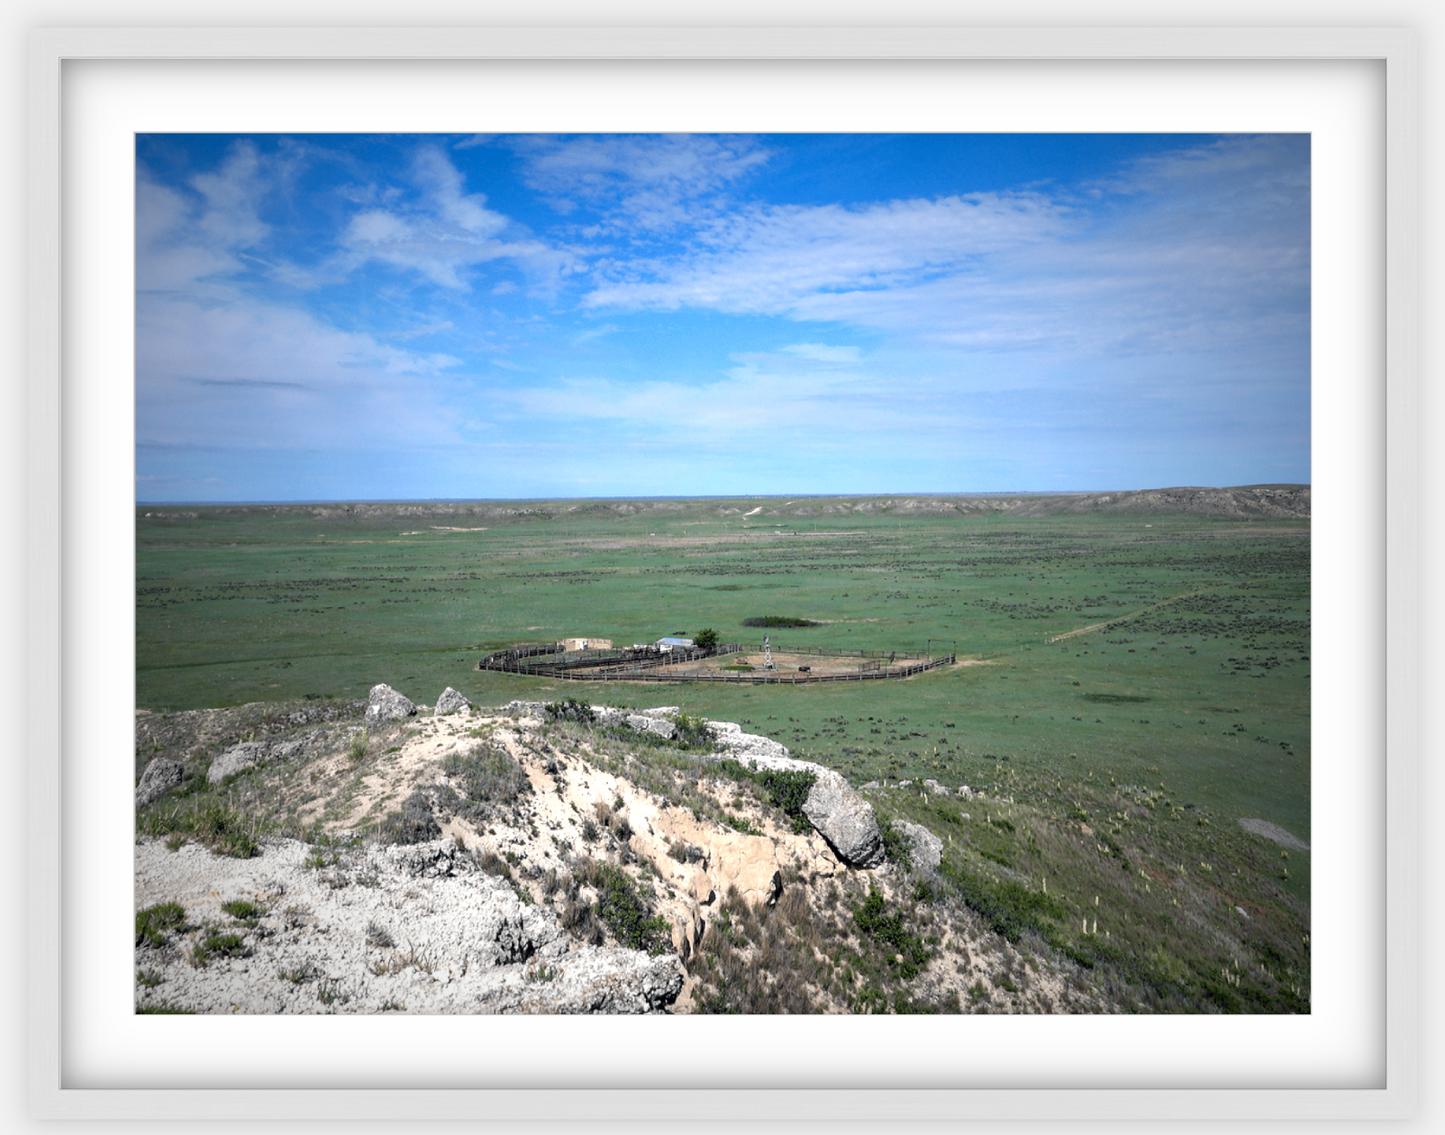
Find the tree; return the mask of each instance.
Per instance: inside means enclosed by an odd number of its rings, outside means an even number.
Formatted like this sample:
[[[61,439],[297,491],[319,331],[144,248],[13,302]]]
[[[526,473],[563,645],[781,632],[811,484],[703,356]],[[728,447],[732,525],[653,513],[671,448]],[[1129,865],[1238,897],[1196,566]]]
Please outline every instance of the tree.
[[[718,633],[713,628],[705,628],[694,635],[694,644],[699,648],[707,650],[711,650],[717,646],[719,639]]]

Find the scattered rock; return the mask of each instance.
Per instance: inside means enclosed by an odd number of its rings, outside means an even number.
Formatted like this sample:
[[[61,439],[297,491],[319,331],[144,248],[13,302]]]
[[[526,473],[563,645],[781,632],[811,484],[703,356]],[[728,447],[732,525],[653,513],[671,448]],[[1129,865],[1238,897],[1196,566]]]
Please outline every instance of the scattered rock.
[[[437,700],[433,716],[440,716],[459,711],[465,711],[471,709],[471,704],[466,697],[452,687],[448,686]]]
[[[150,761],[144,770],[135,792],[135,804],[137,808],[147,805],[171,789],[179,785],[183,779],[184,767],[180,762],[159,757]]]
[[[947,797],[951,795],[950,790],[933,779],[926,779],[921,783],[933,794]]]
[[[872,807],[855,792],[840,775],[824,769],[824,775],[819,775],[802,808],[804,814],[843,862],[855,867],[869,868],[879,866],[884,860],[884,847]]]
[[[388,685],[383,683],[375,686],[370,690],[365,719],[367,729],[372,730],[389,721],[400,720],[416,715],[417,709],[413,702]]]

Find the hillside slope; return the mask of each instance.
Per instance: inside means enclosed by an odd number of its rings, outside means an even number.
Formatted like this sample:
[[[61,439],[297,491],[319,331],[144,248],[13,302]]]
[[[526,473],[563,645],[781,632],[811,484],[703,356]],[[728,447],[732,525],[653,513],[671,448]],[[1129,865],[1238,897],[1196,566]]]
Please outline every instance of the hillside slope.
[[[400,698],[394,720],[380,720],[374,695],[369,734],[358,703],[137,715],[138,792],[136,868],[137,1012],[268,1013],[1114,1011],[1122,1007],[1040,943],[1009,942],[939,885],[939,840],[919,826],[878,824],[871,804],[835,773],[791,759],[783,745],[723,722],[706,727],[664,706],[648,712],[531,703],[430,715]]]

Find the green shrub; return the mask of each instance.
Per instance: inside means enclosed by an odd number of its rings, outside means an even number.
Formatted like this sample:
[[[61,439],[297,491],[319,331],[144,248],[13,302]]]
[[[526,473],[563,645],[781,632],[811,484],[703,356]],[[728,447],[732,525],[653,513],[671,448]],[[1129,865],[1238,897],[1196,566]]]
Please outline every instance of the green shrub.
[[[261,908],[254,903],[244,900],[233,900],[222,905],[221,909],[239,921],[248,922],[253,922],[260,917],[263,912]]]
[[[765,770],[758,777],[760,783],[768,792],[771,803],[782,811],[791,820],[794,833],[807,832],[812,826],[802,810],[817,779],[815,774],[804,770]]]
[[[699,649],[710,650],[718,646],[719,638],[717,631],[711,628],[703,628],[694,637],[694,643]]]
[[[227,956],[236,956],[244,953],[244,940],[241,935],[234,933],[225,933],[215,932],[205,938],[202,944],[208,954],[221,954]]]
[[[596,715],[591,706],[567,696],[563,701],[556,703],[547,703],[544,707],[544,719],[550,722],[565,721],[583,724],[595,724]]]
[[[682,747],[705,749],[710,752],[715,746],[716,733],[703,717],[680,713],[675,717],[676,731],[673,742]]]
[[[765,616],[761,617],[753,617],[742,620],[742,625],[749,627],[787,628],[794,627],[810,627],[822,625],[816,622],[805,618],[785,616]]]
[[[912,867],[912,842],[891,820],[879,819],[878,826],[887,861],[905,867]]]
[[[594,908],[597,916],[623,945],[632,949],[645,949],[649,954],[658,955],[670,948],[670,927],[663,918],[649,915],[649,911],[637,894],[628,876],[618,868],[600,864],[595,871],[595,883],[601,895]]]
[[[185,911],[178,902],[165,902],[144,909],[135,913],[135,944],[162,945],[165,939],[165,931],[181,927],[185,921]]]
[[[995,882],[975,876],[955,867],[945,865],[945,874],[965,903],[983,917],[992,930],[1016,942],[1025,931],[1033,930],[1052,940],[1055,921],[1064,918],[1064,912],[1058,903],[1046,893],[1032,891],[1014,881]]]
[[[931,957],[931,953],[921,939],[907,930],[901,913],[889,913],[884,898],[876,888],[870,886],[869,897],[854,914],[854,922],[865,935],[892,948],[903,960],[898,964],[900,977],[906,981],[916,977]]]

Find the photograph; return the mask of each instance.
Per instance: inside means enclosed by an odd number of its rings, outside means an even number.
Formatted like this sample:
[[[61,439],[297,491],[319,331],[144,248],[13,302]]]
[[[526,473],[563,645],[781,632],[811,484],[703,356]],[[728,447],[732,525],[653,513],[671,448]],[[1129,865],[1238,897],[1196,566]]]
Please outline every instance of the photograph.
[[[1311,1011],[1312,136],[1308,133],[836,133],[137,133],[134,137],[134,1013],[211,1015],[710,1014],[1310,1015]]]

